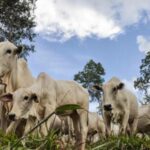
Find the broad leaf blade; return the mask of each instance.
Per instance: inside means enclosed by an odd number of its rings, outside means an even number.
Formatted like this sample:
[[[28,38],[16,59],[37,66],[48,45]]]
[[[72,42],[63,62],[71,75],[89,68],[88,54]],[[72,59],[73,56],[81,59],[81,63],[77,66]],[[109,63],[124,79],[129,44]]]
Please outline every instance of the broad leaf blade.
[[[55,113],[58,115],[63,115],[67,114],[67,112],[73,111],[79,109],[83,109],[79,106],[81,105],[73,104],[65,104],[67,105],[62,105],[56,108]]]

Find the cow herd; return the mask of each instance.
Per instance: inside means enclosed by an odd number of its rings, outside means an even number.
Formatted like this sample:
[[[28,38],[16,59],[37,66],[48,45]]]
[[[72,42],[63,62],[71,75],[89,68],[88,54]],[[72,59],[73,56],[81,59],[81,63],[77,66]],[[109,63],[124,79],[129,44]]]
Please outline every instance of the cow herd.
[[[25,60],[18,57],[22,50],[21,48],[8,41],[0,42],[0,128],[7,134],[8,134],[13,132],[19,136],[24,135],[40,121],[46,117],[51,113],[59,106],[67,104],[76,104],[83,108],[81,109],[73,110],[68,111],[66,116],[60,116],[54,115],[46,122],[39,127],[36,131],[40,136],[46,136],[51,129],[57,129],[65,135],[71,135],[71,137],[75,139],[78,150],[85,150],[85,144],[87,140],[94,142],[98,139],[103,138],[112,134],[128,134],[130,135],[135,134],[150,134],[150,105],[146,105],[139,107],[138,104],[137,99],[133,93],[126,89],[125,85],[118,78],[114,77],[102,86],[94,85],[92,89],[103,91],[102,110],[102,116],[100,116],[96,113],[89,112],[89,94],[83,87],[74,81],[60,80],[55,80],[45,73],[40,73],[37,78],[34,78],[31,73]],[[114,125],[118,125],[118,131],[117,133],[113,127]]]

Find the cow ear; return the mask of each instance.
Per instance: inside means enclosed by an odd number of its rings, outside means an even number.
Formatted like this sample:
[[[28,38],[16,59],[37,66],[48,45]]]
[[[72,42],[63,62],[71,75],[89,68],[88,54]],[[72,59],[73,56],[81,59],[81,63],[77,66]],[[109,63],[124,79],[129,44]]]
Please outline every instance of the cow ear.
[[[9,93],[7,93],[0,96],[0,101],[7,102],[12,102],[13,100],[13,94]]]
[[[103,91],[102,86],[100,85],[95,84],[94,86],[93,84],[93,87],[94,89],[99,91]]]
[[[34,92],[31,96],[31,100],[32,100],[37,103],[39,103],[38,97]]]
[[[118,91],[119,90],[123,89],[125,85],[123,85],[125,84],[121,82],[117,87]]]
[[[6,91],[7,84],[3,83],[0,83],[0,91],[2,88],[3,92],[7,92]]]
[[[23,50],[23,46],[18,46],[16,50],[15,48],[14,54],[16,55],[17,53],[17,55],[21,54],[21,53]]]

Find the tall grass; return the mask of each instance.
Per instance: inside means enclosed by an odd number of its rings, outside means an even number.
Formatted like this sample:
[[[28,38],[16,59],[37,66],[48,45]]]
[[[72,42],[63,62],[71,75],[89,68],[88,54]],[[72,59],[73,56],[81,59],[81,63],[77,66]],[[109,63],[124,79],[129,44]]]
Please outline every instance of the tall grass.
[[[150,150],[150,136],[149,139],[145,138],[141,138],[134,136],[122,136],[124,135],[116,137],[114,136],[110,137],[106,139],[102,139],[97,142],[97,143],[90,145],[90,148],[88,149],[97,150]]]
[[[97,142],[93,144],[86,144],[86,149],[89,150],[150,150],[150,136],[149,139],[145,138],[140,138],[133,136],[130,137],[126,136],[120,136],[118,137],[111,137],[104,139],[102,139]],[[65,145],[61,139],[62,136],[61,135],[57,135],[55,131],[51,131],[47,136],[43,137],[35,136],[31,135],[27,136],[24,140],[19,142],[14,148],[13,146],[13,150],[29,150],[33,149],[40,150],[74,150],[74,146],[70,144],[69,143]],[[18,138],[14,135],[13,134],[5,136],[1,131],[0,134],[0,150],[9,150],[18,140]]]
[[[27,134],[20,139],[15,135],[14,134],[6,135],[2,132],[0,132],[0,150],[12,150],[10,149],[17,150],[30,150],[34,149],[39,150],[74,150],[76,146],[70,143],[64,143],[62,139],[62,135],[56,134],[56,131],[50,130],[50,131],[47,136],[41,137],[37,135],[32,136],[34,135],[29,134],[34,129],[40,125],[45,121],[51,116],[51,114],[46,118],[41,121],[41,122],[28,132],[28,134]],[[86,144],[86,149],[89,150],[150,150],[150,135],[149,138],[140,138],[133,136],[120,136],[116,137],[112,136],[112,137],[100,139],[99,141],[93,144]],[[58,107],[54,113],[59,115],[64,114],[66,110],[71,110],[82,109],[77,105],[63,105],[65,106]]]

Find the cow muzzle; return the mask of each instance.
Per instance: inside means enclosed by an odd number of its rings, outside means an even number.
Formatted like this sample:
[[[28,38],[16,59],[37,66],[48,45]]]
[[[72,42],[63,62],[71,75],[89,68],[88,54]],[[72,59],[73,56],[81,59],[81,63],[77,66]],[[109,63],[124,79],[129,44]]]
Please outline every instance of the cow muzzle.
[[[104,110],[107,111],[111,111],[112,109],[112,105],[110,104],[106,104],[108,105],[104,105]]]
[[[9,120],[14,121],[16,120],[16,115],[14,114],[9,114],[8,116]]]

